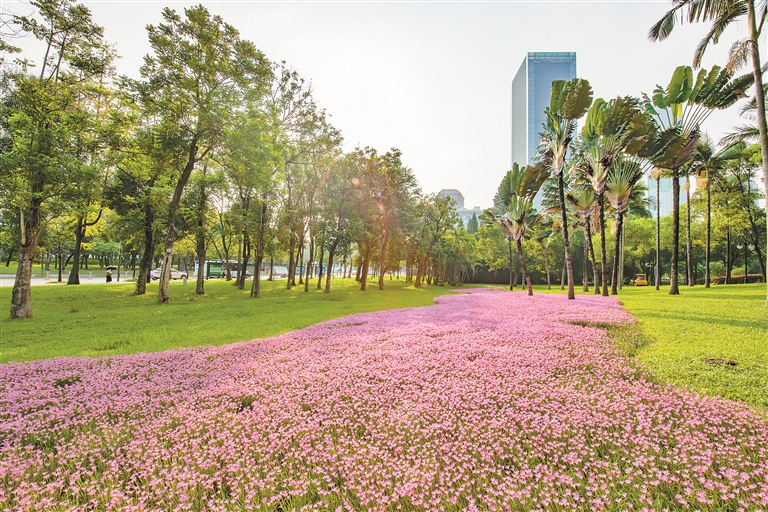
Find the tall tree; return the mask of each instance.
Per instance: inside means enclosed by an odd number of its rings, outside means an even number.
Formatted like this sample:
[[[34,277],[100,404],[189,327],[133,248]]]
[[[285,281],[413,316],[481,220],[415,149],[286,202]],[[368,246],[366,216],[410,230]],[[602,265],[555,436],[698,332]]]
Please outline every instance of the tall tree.
[[[10,318],[26,318],[32,316],[31,291],[31,266],[47,211],[60,198],[82,177],[82,161],[78,158],[82,134],[88,130],[90,114],[81,100],[89,94],[86,86],[95,77],[103,74],[112,57],[103,40],[103,30],[92,21],[88,8],[69,0],[34,0],[30,4],[38,11],[34,16],[13,16],[14,25],[41,41],[44,53],[39,65],[40,73],[32,74],[26,60],[21,69],[7,72],[0,82],[5,89],[0,107],[0,135],[4,149],[0,155],[0,191],[8,208],[18,212],[20,223],[19,263],[12,294]]]
[[[673,0],[674,6],[649,31],[649,39],[653,41],[664,40],[669,36],[678,22],[688,21],[689,23],[712,22],[710,30],[697,46],[694,54],[693,65],[698,68],[709,45],[718,43],[726,28],[735,22],[746,19],[747,37],[736,41],[730,48],[728,63],[728,70],[735,70],[750,61],[752,69],[752,80],[755,86],[755,101],[758,129],[762,154],[762,169],[764,189],[764,196],[768,198],[768,122],[766,118],[766,103],[763,79],[764,68],[760,58],[759,44],[768,14],[768,4],[763,0]],[[768,306],[768,287],[766,293],[766,306]]]
[[[154,54],[145,56],[145,63],[141,69],[142,81],[139,92],[144,115],[155,118],[172,137],[175,149],[185,155],[175,170],[175,185],[168,212],[158,299],[162,303],[169,301],[168,291],[176,231],[176,215],[183,191],[197,163],[221,143],[225,126],[229,124],[233,113],[248,95],[258,95],[266,90],[272,75],[271,67],[264,56],[251,42],[240,39],[238,31],[219,17],[212,15],[202,4],[184,10],[184,18],[169,8],[163,10],[164,24],[147,26],[150,44]]]
[[[679,234],[679,198],[680,192],[679,169],[690,161],[700,133],[700,127],[713,110],[727,108],[743,97],[753,81],[753,77],[749,75],[734,78],[731,72],[714,65],[710,71],[700,70],[694,81],[692,69],[688,66],[679,66],[674,72],[669,84],[666,88],[659,86],[655,89],[652,99],[643,94],[643,104],[646,112],[652,117],[651,136],[638,155],[649,160],[658,168],[669,169],[672,175],[673,215],[672,238],[672,247],[669,295],[679,295],[678,278]]]
[[[514,241],[524,280],[527,285],[529,295],[533,295],[532,286],[523,252],[522,239],[528,226],[534,222],[537,216],[531,216],[533,209],[533,199],[549,176],[549,171],[543,161],[538,164],[520,167],[517,163],[513,164],[513,169],[507,172],[500,184],[494,199],[494,206],[489,211],[491,216],[501,227],[506,236],[508,241]]]
[[[623,151],[632,155],[642,148],[648,136],[647,132],[648,117],[641,109],[637,99],[629,97],[618,97],[607,102],[600,98],[595,100],[587,115],[585,126],[582,131],[583,147],[580,152],[581,165],[576,166],[591,183],[596,195],[600,237],[602,282],[602,296],[608,296],[607,277],[607,266],[605,228],[605,207],[603,199],[607,180],[613,163]]]
[[[625,157],[618,160],[612,167],[606,185],[606,196],[612,207],[616,221],[616,233],[612,274],[611,294],[616,296],[619,282],[619,268],[621,260],[620,253],[623,223],[623,218],[629,208],[629,203],[633,189],[644,173],[640,163],[635,160]]]
[[[558,179],[558,197],[561,211],[562,221],[561,226],[565,249],[565,263],[568,281],[568,299],[575,299],[573,275],[564,191],[563,170],[565,166],[566,158],[576,127],[577,120],[584,116],[592,104],[592,89],[588,81],[580,78],[575,78],[568,82],[560,80],[552,82],[550,106],[546,110],[546,120],[539,150],[543,157],[545,164]]]

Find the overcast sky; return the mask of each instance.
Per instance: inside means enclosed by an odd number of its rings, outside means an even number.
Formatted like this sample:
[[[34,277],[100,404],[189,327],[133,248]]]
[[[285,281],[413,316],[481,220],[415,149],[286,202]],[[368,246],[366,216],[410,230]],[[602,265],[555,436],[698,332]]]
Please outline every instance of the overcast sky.
[[[577,75],[590,81],[598,98],[650,93],[656,84],[667,85],[675,66],[691,63],[693,49],[708,27],[701,25],[680,25],[666,42],[650,43],[647,39],[648,28],[672,6],[669,1],[538,1],[508,2],[264,2],[204,1],[205,6],[234,26],[273,61],[285,61],[313,84],[317,103],[329,112],[333,124],[344,134],[346,149],[368,145],[383,153],[393,147],[401,149],[405,164],[412,168],[425,192],[436,192],[443,188],[457,188],[465,195],[467,207],[489,207],[501,177],[510,167],[510,104],[512,79],[527,51],[572,51],[577,53]],[[162,7],[169,6],[180,11],[192,2],[89,1],[84,3],[92,10],[95,21],[105,28],[106,39],[117,45],[119,73],[137,77],[143,56],[150,51],[145,26],[161,22]],[[708,53],[703,66],[723,65],[730,42],[747,35],[745,27],[734,27]],[[717,139],[740,121],[734,108],[711,115],[703,129]],[[8,10],[27,13],[33,10],[26,3],[0,0]],[[29,58],[39,63],[40,57],[29,54]]]

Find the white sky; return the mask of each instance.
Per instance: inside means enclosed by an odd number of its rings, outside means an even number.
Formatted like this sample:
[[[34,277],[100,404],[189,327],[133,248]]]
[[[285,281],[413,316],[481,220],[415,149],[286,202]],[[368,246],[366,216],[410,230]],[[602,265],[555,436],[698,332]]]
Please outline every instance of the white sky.
[[[563,1],[473,2],[265,2],[203,1],[204,5],[238,29],[273,61],[284,60],[314,85],[316,101],[332,116],[331,121],[343,133],[347,150],[357,145],[374,147],[382,153],[393,147],[402,149],[405,164],[413,169],[425,193],[455,187],[464,194],[466,207],[489,207],[502,175],[510,168],[510,103],[512,79],[527,51],[576,51],[577,75],[590,81],[598,98],[651,93],[656,84],[667,84],[676,65],[690,64],[695,45],[706,31],[707,25],[679,25],[667,41],[652,44],[645,38],[648,30],[672,5],[667,1]],[[167,5],[181,12],[190,2],[86,1],[96,22],[104,27],[107,40],[117,44],[119,73],[137,77],[143,56],[150,51],[145,26],[161,22],[161,9]],[[746,35],[746,29],[738,25],[727,32],[720,44],[709,49],[703,66],[723,65],[731,42]],[[713,114],[702,128],[716,139],[739,122],[736,108]],[[17,1],[0,0],[6,9],[30,14],[31,6]],[[29,54],[29,59],[39,62],[40,56]]]

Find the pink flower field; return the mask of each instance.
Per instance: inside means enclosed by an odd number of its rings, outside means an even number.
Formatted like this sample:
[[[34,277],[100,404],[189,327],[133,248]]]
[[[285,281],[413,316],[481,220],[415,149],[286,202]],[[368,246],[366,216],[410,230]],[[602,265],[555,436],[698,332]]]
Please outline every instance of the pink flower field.
[[[436,306],[354,315],[272,338],[223,346],[104,358],[66,358],[0,366],[0,509],[7,510],[537,510],[768,510],[768,421],[746,406],[693,394],[659,383],[615,346],[601,329],[573,324],[632,322],[615,299],[584,296],[570,302],[562,295],[527,295],[475,289],[468,293],[439,298]]]

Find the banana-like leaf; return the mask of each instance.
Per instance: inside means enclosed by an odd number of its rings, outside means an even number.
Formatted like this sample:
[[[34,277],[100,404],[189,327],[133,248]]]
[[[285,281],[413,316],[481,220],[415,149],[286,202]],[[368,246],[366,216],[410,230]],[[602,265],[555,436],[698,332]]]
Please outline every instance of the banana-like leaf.
[[[667,109],[669,105],[667,99],[667,94],[665,89],[658,85],[657,86],[653,93],[653,105],[660,109],[665,110]]]
[[[667,89],[667,101],[669,105],[681,104],[687,101],[691,94],[693,86],[693,72],[691,66],[680,66],[675,69],[671,80]]]
[[[565,101],[562,108],[562,114],[564,118],[572,120],[578,119],[585,115],[592,103],[593,91],[591,86],[587,79],[575,78],[566,84],[566,94]]]
[[[596,98],[593,102],[587,114],[585,125],[582,131],[582,137],[586,139],[595,139],[599,134],[600,130],[598,127],[602,120],[601,112],[605,108],[607,104],[603,98]]]
[[[551,85],[551,92],[550,111],[553,113],[559,113],[562,109],[565,99],[566,93],[565,89],[567,81],[563,80],[554,80]]]
[[[697,75],[696,81],[692,89],[689,99],[689,101],[694,102],[694,98],[698,97],[699,94],[704,83],[708,73],[705,69],[700,69]]]

